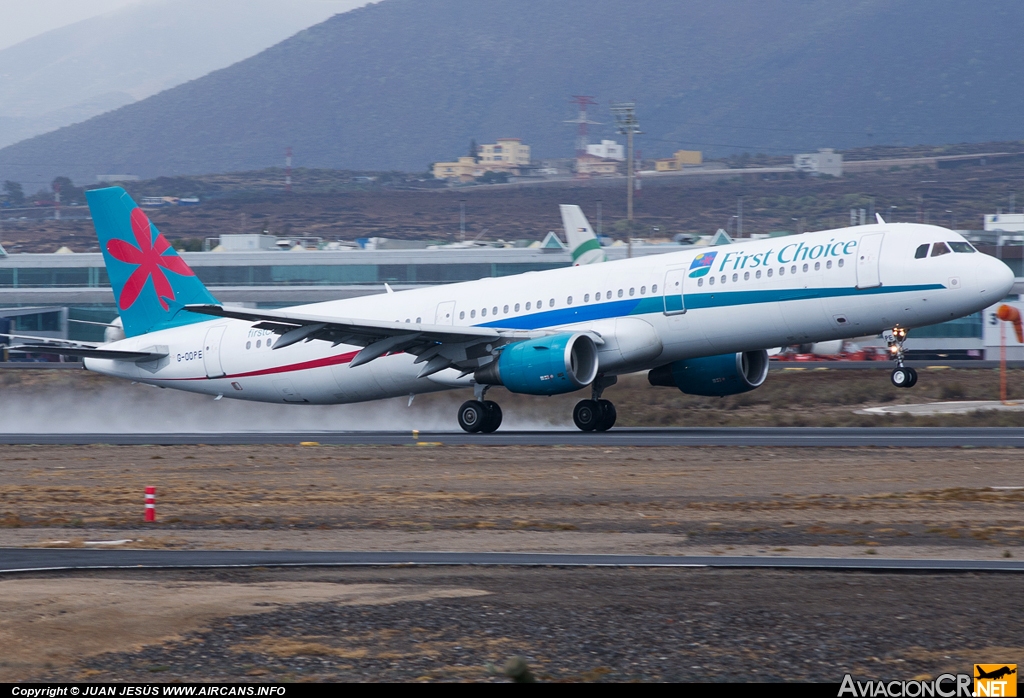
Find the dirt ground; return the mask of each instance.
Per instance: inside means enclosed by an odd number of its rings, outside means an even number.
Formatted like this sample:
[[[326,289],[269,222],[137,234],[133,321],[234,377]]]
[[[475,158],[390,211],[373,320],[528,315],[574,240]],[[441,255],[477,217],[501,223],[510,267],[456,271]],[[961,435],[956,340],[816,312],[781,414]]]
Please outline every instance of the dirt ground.
[[[1024,555],[1023,486],[1019,454],[1014,449],[520,448],[465,446],[345,447],[233,446],[123,447],[11,446],[0,452],[0,546],[80,546],[121,539],[124,547],[532,551],[991,558]],[[686,572],[505,569],[485,572],[341,571],[310,577],[260,573],[34,575],[0,580],[0,640],[19,648],[0,662],[0,680],[28,679],[497,680],[508,657],[523,654],[544,679],[630,680],[742,678],[839,680],[846,669],[872,676],[931,674],[974,656],[1019,656],[1021,643],[995,633],[987,643],[959,636],[949,615],[964,604],[1016,603],[1017,579],[990,575],[853,575],[812,573],[724,572],[701,576]],[[143,525],[143,491],[156,485],[158,523]],[[873,594],[849,597],[849,583],[889,590],[882,605]],[[915,619],[913,624],[877,631],[894,617]],[[721,673],[722,665],[747,661],[740,675]],[[653,631],[655,622],[679,623],[669,635]]]
[[[840,680],[847,670],[861,677],[900,678],[965,669],[974,661],[1017,661],[1024,646],[1014,623],[989,621],[1024,602],[1016,576],[687,570],[437,570],[391,568],[368,570],[46,574],[0,578],[0,643],[17,649],[0,657],[0,680],[503,680],[503,663],[518,654],[545,680]],[[1024,472],[1015,449],[494,447],[493,446],[6,446],[0,449],[0,547],[88,547],[119,541],[122,547],[201,549],[440,550],[682,554],[925,557],[988,559],[1024,556]],[[9,420],[26,417],[63,428],[76,411],[102,421],[115,407],[144,422],[148,410],[191,410],[196,419],[211,421],[221,403],[168,403],[168,392],[130,386],[128,408],[112,399],[107,381],[75,372],[18,372],[22,377],[3,386]],[[766,402],[688,406],[651,399],[651,412],[686,420],[703,411],[713,419],[795,413],[771,405],[803,390],[799,410],[852,414],[851,403],[873,373],[782,372]],[[990,390],[991,371],[934,372],[936,394]],[[157,487],[157,523],[143,524],[144,488]],[[626,382],[617,403],[643,406],[641,386]]]

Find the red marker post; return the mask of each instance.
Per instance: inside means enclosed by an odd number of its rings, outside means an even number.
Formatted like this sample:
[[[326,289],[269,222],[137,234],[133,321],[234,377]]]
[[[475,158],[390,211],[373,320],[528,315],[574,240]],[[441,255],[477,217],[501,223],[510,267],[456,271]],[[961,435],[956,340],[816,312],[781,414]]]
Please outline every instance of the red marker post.
[[[153,486],[147,486],[145,490],[145,522],[155,522],[156,518],[155,507],[155,494],[156,488]]]

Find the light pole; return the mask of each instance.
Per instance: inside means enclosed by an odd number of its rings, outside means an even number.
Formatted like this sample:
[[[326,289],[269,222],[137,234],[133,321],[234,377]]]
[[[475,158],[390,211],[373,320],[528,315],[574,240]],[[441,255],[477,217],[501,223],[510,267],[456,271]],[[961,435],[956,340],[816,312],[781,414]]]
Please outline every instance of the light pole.
[[[634,178],[634,134],[641,134],[635,112],[635,102],[622,102],[620,103],[612,103],[611,110],[615,118],[619,134],[627,135],[627,218],[629,223],[628,256],[631,257],[632,247],[633,198]]]

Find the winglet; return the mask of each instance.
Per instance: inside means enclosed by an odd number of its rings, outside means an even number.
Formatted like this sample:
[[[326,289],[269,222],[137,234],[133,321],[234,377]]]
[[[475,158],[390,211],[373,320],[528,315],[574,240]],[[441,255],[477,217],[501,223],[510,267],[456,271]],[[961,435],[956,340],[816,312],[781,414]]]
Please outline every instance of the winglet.
[[[884,219],[882,218],[880,214],[876,212],[876,220],[878,224],[884,225],[885,223]]]
[[[394,292],[393,290],[387,282],[385,282],[384,285],[387,293],[389,294],[393,294]]]

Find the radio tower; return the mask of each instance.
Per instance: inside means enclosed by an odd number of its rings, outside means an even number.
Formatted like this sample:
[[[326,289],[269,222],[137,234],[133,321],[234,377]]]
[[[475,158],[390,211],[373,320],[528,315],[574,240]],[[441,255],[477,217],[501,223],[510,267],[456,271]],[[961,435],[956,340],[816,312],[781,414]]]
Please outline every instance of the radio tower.
[[[596,107],[597,103],[592,96],[586,96],[574,95],[571,101],[578,106],[578,118],[564,121],[567,123],[574,123],[578,124],[578,133],[576,143],[576,153],[577,159],[585,156],[588,143],[588,125],[593,124],[597,125],[599,122],[589,120],[587,114],[587,108],[592,105]]]
[[[292,147],[286,147],[286,162],[285,185],[285,191],[290,194],[292,190],[291,185]]]

